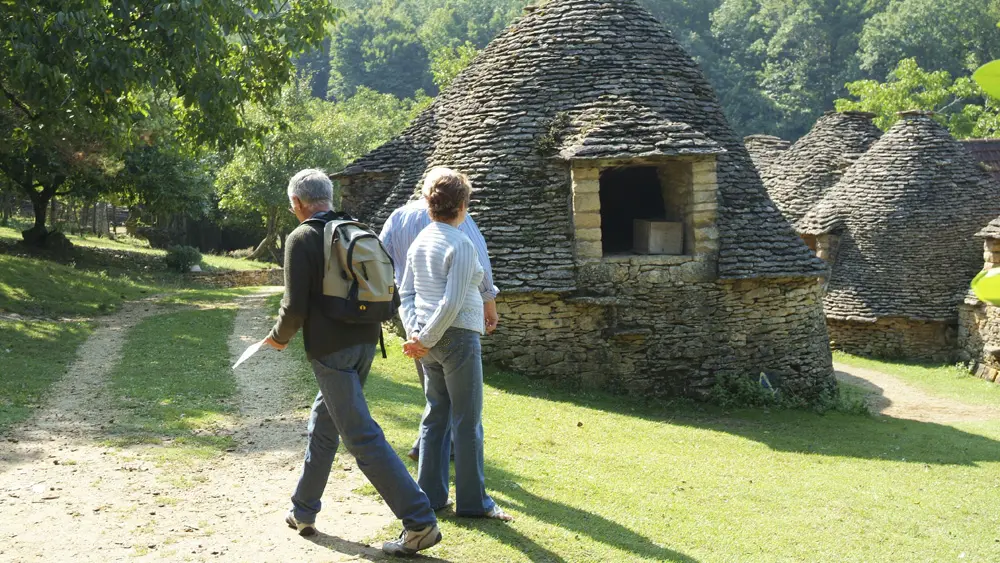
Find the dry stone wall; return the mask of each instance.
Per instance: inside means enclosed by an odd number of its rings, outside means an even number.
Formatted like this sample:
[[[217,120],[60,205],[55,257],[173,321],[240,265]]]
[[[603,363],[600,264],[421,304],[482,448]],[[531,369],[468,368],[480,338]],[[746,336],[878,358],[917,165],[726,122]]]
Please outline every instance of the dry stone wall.
[[[503,325],[494,337],[484,340],[485,359],[529,375],[573,380],[587,387],[617,390],[640,395],[686,395],[704,398],[720,376],[748,377],[765,372],[791,394],[811,401],[835,387],[826,329],[821,308],[821,287],[818,281],[796,279],[780,280],[707,281],[712,269],[689,257],[687,263],[668,268],[634,259],[615,264],[595,262],[585,268],[589,281],[587,294],[505,293],[497,301]]]
[[[958,343],[962,361],[967,363],[970,369],[978,376],[989,381],[1000,383],[1000,308],[980,301],[970,291],[959,310]],[[1000,239],[995,238],[1000,222],[998,218],[979,234],[987,236],[984,252],[985,269],[991,269],[1000,264]]]
[[[191,278],[199,282],[216,287],[225,288],[271,286],[281,286],[285,284],[283,270],[279,268],[262,270],[235,271],[220,273],[207,273],[189,274]]]
[[[874,322],[850,321],[827,318],[831,348],[856,355],[894,360],[936,362],[950,362],[956,360],[957,335],[958,329],[957,324],[935,321],[920,321],[903,318],[884,318]]]

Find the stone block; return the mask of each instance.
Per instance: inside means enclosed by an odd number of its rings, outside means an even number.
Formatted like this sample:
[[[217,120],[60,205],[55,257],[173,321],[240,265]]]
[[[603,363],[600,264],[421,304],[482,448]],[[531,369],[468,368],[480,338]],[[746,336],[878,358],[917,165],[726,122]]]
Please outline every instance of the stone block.
[[[595,193],[575,193],[573,199],[574,212],[578,213],[585,212],[600,212],[601,207],[599,194]]]
[[[600,229],[602,225],[601,217],[600,213],[594,212],[583,212],[574,214],[574,224],[577,229]]]
[[[602,232],[600,228],[583,228],[585,229],[578,228],[576,231],[576,237],[578,241],[597,242],[601,242],[602,238]]]
[[[696,181],[701,176],[707,174],[715,174],[717,170],[717,164],[715,160],[707,160],[697,161],[692,164],[692,172]]]
[[[711,170],[694,171],[693,181],[695,185],[703,184],[718,185],[718,179],[716,170],[714,168]]]
[[[694,191],[693,203],[696,205],[701,204],[718,204],[718,195],[717,190],[713,189],[712,190]]]
[[[585,241],[577,241],[577,257],[581,259],[600,259],[603,255],[603,248],[601,242]]]
[[[584,180],[599,181],[600,175],[600,169],[597,167],[574,167],[572,170],[572,177],[573,181]]]

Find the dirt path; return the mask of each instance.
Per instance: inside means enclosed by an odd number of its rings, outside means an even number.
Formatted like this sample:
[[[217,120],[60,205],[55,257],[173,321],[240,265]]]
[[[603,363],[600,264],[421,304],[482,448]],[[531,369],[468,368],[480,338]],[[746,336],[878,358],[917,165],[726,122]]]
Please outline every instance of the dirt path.
[[[871,409],[874,413],[890,417],[942,424],[961,422],[973,422],[995,420],[1000,420],[1000,409],[967,404],[955,400],[932,395],[912,386],[893,376],[878,371],[835,363],[836,376],[838,380],[868,389],[872,394],[869,399]]]
[[[290,355],[263,352],[238,369],[240,421],[235,433],[237,447],[224,455],[210,454],[203,458],[172,456],[169,447],[135,447],[122,450],[102,445],[102,427],[116,417],[103,383],[119,357],[126,330],[158,310],[148,303],[130,306],[106,320],[82,348],[67,377],[54,389],[45,409],[12,435],[17,442],[0,443],[0,561],[298,561],[382,560],[379,551],[362,543],[394,520],[382,501],[351,492],[365,483],[352,458],[344,455],[338,462],[326,493],[318,539],[306,541],[284,526],[283,519],[301,464],[307,413],[299,408],[310,402],[311,397],[291,397],[285,383],[300,366]],[[265,334],[272,321],[264,307],[265,293],[242,299],[229,345],[233,361],[246,346]]]

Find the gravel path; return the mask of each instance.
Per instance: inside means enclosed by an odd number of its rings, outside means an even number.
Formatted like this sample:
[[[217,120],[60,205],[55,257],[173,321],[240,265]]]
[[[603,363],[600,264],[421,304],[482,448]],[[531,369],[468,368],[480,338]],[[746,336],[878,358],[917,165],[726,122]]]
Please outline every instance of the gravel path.
[[[897,418],[941,424],[1000,420],[1000,409],[967,404],[955,400],[932,395],[912,386],[893,376],[878,371],[835,363],[836,376],[840,381],[862,387],[870,391],[870,409],[877,414]]]
[[[171,457],[169,448],[151,447],[114,448],[102,445],[103,427],[117,416],[106,397],[105,379],[119,359],[126,331],[159,310],[151,302],[131,304],[115,315],[100,320],[101,326],[81,348],[77,359],[65,378],[55,386],[44,408],[0,446],[0,561],[63,561],[84,562],[131,561],[329,561],[382,560],[380,551],[363,543],[394,520],[382,501],[352,492],[366,482],[349,456],[340,457],[326,493],[324,511],[319,522],[322,534],[311,541],[299,537],[282,522],[298,475],[305,439],[306,413],[298,408],[311,402],[311,397],[292,397],[285,384],[301,366],[289,355],[265,350],[237,370],[240,414],[238,427],[233,429],[237,447],[223,455]],[[269,291],[242,299],[229,345],[233,361],[249,344],[265,335],[272,321],[264,303]]]

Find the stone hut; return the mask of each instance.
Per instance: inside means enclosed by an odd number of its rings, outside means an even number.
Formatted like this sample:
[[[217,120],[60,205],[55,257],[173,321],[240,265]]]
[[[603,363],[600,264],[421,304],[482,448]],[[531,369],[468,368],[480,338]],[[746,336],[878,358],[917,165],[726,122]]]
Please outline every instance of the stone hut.
[[[922,360],[949,360],[955,354],[958,310],[971,280],[982,267],[981,246],[972,237],[1000,213],[1000,187],[974,164],[969,154],[926,112],[904,112],[900,121],[876,143],[810,213],[799,224],[805,234],[818,237],[819,254],[831,264],[828,290],[824,300],[829,331],[834,348],[865,355]]]
[[[777,155],[769,164],[761,168],[761,177],[770,196],[785,217],[798,231],[797,222],[805,216],[841,178],[848,168],[876,142],[883,133],[873,123],[874,114],[858,112],[829,112],[818,120],[812,129],[789,149]],[[815,241],[805,237],[808,244],[815,249]]]
[[[771,165],[780,154],[790,148],[791,142],[776,136],[759,134],[748,136],[744,138],[744,145],[750,155],[752,160],[758,171],[762,170]]]
[[[401,136],[337,173],[347,207],[377,224],[413,196],[426,169],[443,164],[467,172],[475,185],[473,212],[489,244],[500,295],[501,329],[483,342],[486,360],[532,376],[568,379],[586,386],[651,395],[682,394],[705,396],[719,378],[757,378],[763,371],[792,396],[812,400],[835,389],[819,284],[826,265],[809,251],[768,199],[743,144],[727,124],[715,94],[700,70],[669,32],[634,0],[552,0],[529,11],[500,35]]]
[[[981,301],[969,290],[959,312],[959,331],[958,335],[961,360],[968,363],[970,370],[982,378],[1000,384],[1000,308]],[[977,234],[977,238],[984,239],[984,269],[989,270],[1000,266],[1000,218],[997,218]]]

